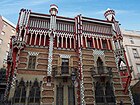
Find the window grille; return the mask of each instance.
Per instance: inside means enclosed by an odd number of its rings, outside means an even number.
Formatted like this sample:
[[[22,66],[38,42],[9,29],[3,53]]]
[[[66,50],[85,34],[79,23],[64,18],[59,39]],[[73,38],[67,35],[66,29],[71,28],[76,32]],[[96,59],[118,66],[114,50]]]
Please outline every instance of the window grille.
[[[29,56],[28,68],[31,69],[35,69],[36,61],[36,56]]]

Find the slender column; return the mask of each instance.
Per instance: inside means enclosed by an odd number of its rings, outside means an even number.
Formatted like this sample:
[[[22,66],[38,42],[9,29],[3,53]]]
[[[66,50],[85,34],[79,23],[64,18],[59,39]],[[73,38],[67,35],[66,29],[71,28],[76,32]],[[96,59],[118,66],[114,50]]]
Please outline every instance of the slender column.
[[[83,36],[81,34],[81,44],[83,48]]]
[[[27,44],[27,40],[29,36],[29,34],[25,36],[25,41]]]
[[[35,33],[35,36],[34,45],[36,45],[37,35],[37,33]]]
[[[107,44],[109,51],[110,49],[109,38],[108,40],[107,38]]]
[[[69,38],[70,40],[70,50],[71,48],[71,37]]]
[[[87,48],[87,36],[85,36],[85,42]]]
[[[60,37],[62,37],[61,42],[61,46],[63,49],[63,36]]]
[[[30,84],[28,82],[26,90],[26,96],[25,105],[28,105],[28,100],[30,88]]]
[[[98,38],[96,38],[97,45],[97,49],[99,49],[99,45]]]
[[[40,34],[39,45],[40,47],[42,36],[42,34]]]
[[[44,47],[46,43],[46,35],[44,35]]]
[[[74,50],[76,47],[76,41],[74,37]]]
[[[57,47],[59,47],[59,36],[57,36]]]
[[[92,45],[93,43],[93,48],[95,48],[94,36],[93,38],[92,36],[92,43],[93,41]]]
[[[103,49],[102,43],[102,39],[100,37],[100,41],[101,49]]]
[[[67,47],[67,35],[66,37],[66,49]]]
[[[29,44],[31,45],[33,33],[31,33],[30,41]]]

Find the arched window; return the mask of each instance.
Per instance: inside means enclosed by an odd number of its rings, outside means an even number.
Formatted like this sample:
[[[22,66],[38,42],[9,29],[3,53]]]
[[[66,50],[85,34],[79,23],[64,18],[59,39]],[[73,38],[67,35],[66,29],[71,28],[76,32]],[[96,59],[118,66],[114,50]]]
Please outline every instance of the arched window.
[[[96,82],[95,93],[96,103],[103,103],[104,101],[104,95],[103,86],[100,84],[102,83]]]
[[[16,88],[14,96],[14,102],[17,103],[25,103],[26,96],[26,92],[25,83],[22,78],[21,80]]]
[[[96,81],[95,91],[95,95],[96,105],[105,105],[103,104],[107,105],[105,104],[110,105],[115,105],[115,98],[114,94],[113,87],[110,81],[106,82],[107,83],[99,81],[97,83]]]
[[[102,74],[104,72],[103,63],[103,62],[100,57],[98,57],[97,62],[97,66],[98,74]]]
[[[38,103],[38,104],[40,103],[40,86],[38,82],[37,79],[34,81],[33,85],[31,86],[31,88],[30,88],[30,92],[29,92],[29,101],[28,102],[29,102],[29,105],[33,105],[34,104],[36,105]],[[36,104],[35,103],[36,103]]]
[[[115,99],[113,89],[113,87],[109,81],[107,82],[106,83],[105,93],[106,97],[105,95],[106,99],[106,102],[111,103],[115,103]]]

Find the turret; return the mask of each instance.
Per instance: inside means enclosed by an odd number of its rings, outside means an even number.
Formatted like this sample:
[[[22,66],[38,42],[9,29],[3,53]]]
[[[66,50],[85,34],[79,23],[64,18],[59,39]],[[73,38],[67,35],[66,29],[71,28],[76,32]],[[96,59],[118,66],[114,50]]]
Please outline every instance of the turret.
[[[51,15],[50,24],[50,30],[55,30],[56,28],[56,15],[58,12],[58,8],[55,4],[51,4],[53,5],[50,5],[50,10],[49,11]]]
[[[112,21],[114,17],[115,20],[115,11],[108,8],[105,12],[104,14],[105,18],[109,21]]]
[[[58,12],[58,8],[55,4],[51,4],[53,5],[50,5],[50,10],[49,11],[51,15],[56,15]]]

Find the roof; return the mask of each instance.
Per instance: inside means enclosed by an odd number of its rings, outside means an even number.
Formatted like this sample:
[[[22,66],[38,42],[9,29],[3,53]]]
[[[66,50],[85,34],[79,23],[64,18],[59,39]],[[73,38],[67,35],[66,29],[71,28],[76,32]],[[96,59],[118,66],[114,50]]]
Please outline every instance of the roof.
[[[15,28],[16,28],[16,25],[4,17],[2,16],[1,15],[2,19],[3,20],[10,25]]]

